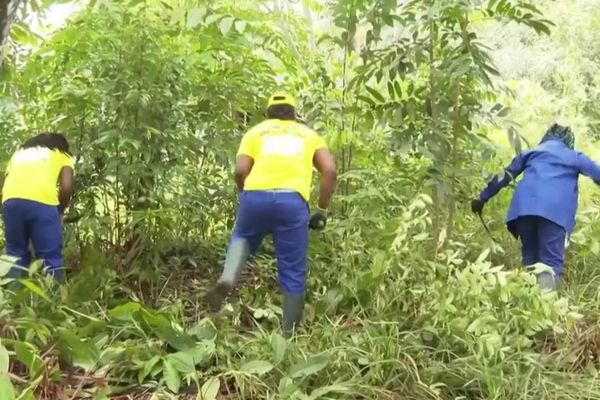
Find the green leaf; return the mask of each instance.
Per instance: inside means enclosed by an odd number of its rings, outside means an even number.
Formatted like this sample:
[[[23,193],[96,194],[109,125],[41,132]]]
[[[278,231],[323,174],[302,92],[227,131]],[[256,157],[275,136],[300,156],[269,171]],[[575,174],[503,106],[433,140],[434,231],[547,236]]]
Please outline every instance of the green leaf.
[[[172,364],[167,360],[163,360],[163,367],[164,365],[163,373],[165,380],[166,386],[167,384],[168,389],[174,393],[178,393],[180,388],[181,382],[179,374]]]
[[[180,351],[180,352],[169,354],[166,358],[173,367],[180,373],[185,374],[193,373],[196,371],[193,354],[184,351]]]
[[[99,358],[100,352],[92,341],[83,341],[73,332],[65,328],[57,328],[59,336],[64,344],[70,349],[70,354],[68,354],[72,360],[73,365],[74,365],[89,371],[95,367]]]
[[[216,338],[217,332],[213,322],[210,319],[206,318],[198,322],[198,324],[188,330],[187,333],[195,338],[199,340],[213,340]]]
[[[169,327],[170,328],[159,328],[153,329],[153,332],[161,339],[167,342],[171,346],[179,351],[186,351],[194,348],[196,343],[192,337],[184,333]]]
[[[0,376],[0,399],[5,400],[15,400],[16,396],[14,388],[7,373],[2,373]]]
[[[4,374],[8,373],[9,369],[9,355],[7,350],[4,346],[0,345],[0,374]]]
[[[17,342],[14,346],[15,352],[17,359],[27,367],[31,377],[35,377],[42,372],[43,362],[41,358],[35,353],[35,348],[30,344],[22,342]]]
[[[395,91],[393,83],[390,80],[387,84],[388,92],[391,99],[394,99],[395,97]]]
[[[160,361],[160,358],[157,354],[143,364],[143,368],[140,369],[138,373],[138,383],[142,383],[146,377],[150,374],[155,365]]]
[[[394,84],[394,86],[397,98],[401,98],[402,96],[402,90],[399,82],[397,81],[395,81]]]
[[[237,32],[241,34],[244,33],[247,23],[246,21],[245,21],[240,20],[236,21],[234,25]]]
[[[367,103],[373,106],[376,104],[373,100],[373,99],[367,96],[362,95],[358,95],[357,98],[358,99]]]
[[[254,360],[243,364],[240,368],[240,372],[245,372],[251,374],[261,375],[270,371],[275,367],[271,363],[261,360]]]
[[[271,341],[273,361],[276,365],[280,364],[284,359],[287,348],[287,344],[286,340],[282,336],[278,334],[273,334]]]
[[[233,25],[234,19],[233,17],[226,17],[221,20],[219,24],[219,28],[221,32],[224,36],[228,36],[227,35],[231,29],[232,25]]]
[[[327,356],[322,355],[312,357],[307,360],[294,365],[289,369],[288,375],[292,378],[302,378],[316,373],[322,370],[328,365],[328,361]]]
[[[11,31],[10,35],[13,41],[21,45],[28,45],[35,46],[40,38],[38,35],[33,32],[27,23],[23,22],[19,22],[11,25]]]
[[[34,389],[28,388],[27,389],[19,394],[18,400],[38,400],[33,390]],[[104,400],[106,399],[99,397],[101,398],[96,398],[96,400]]]
[[[551,33],[550,29],[547,24],[544,23],[539,21],[531,21],[529,23],[536,32],[536,33],[550,35]]]
[[[203,19],[206,14],[206,9],[204,8],[193,8],[188,11],[187,20],[187,26],[190,30],[196,27],[202,23]]]
[[[202,386],[200,392],[201,396],[200,397],[201,400],[216,400],[219,393],[220,387],[220,381],[218,377],[213,377],[206,381]]]
[[[349,385],[334,384],[334,385],[327,386],[318,388],[312,391],[308,399],[310,400],[314,400],[318,399],[326,394],[331,393],[350,394],[354,389]]]
[[[6,255],[1,255],[0,258],[0,277],[2,277],[6,276],[12,267],[17,266],[16,263],[18,260],[18,258]]]
[[[47,295],[44,290],[30,280],[28,279],[24,279],[20,281],[23,286],[24,286],[33,293],[39,296],[48,301],[50,301],[49,297]]]
[[[510,111],[510,108],[508,107],[503,107],[497,114],[498,117],[504,117],[508,115]]]
[[[365,89],[377,100],[381,102],[384,102],[385,100],[384,96],[379,93],[378,91],[371,87],[367,85],[365,85]]]
[[[133,319],[133,314],[137,312],[141,309],[141,304],[134,302],[129,302],[118,306],[109,311],[109,315],[114,319],[122,321],[127,321]]]
[[[7,350],[4,346],[0,345],[0,399],[5,400],[14,400],[16,397],[13,385],[8,374],[9,368],[9,355]]]

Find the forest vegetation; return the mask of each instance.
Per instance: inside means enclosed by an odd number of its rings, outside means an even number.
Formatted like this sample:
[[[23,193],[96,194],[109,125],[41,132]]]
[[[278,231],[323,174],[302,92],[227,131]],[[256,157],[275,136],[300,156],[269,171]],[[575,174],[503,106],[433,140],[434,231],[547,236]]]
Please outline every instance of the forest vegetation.
[[[505,230],[504,219],[512,189],[507,188],[485,208],[483,216],[491,235],[468,205],[487,180],[518,153],[535,145],[554,121],[573,127],[577,149],[600,161],[600,0],[193,0],[7,0],[0,5],[0,170],[23,140],[40,131],[63,132],[69,140],[76,162],[77,194],[63,224],[68,281],[56,291],[35,262],[20,291],[11,290],[6,279],[0,281],[0,400],[69,399],[383,399],[395,400],[454,399],[600,399],[600,190],[591,180],[581,179],[577,226],[567,249],[565,285],[556,293],[543,293],[535,284],[535,278],[521,268],[519,243]],[[324,232],[311,232],[307,305],[301,330],[289,340],[280,331],[281,305],[272,246],[269,242],[248,269],[233,299],[218,316],[209,314],[203,297],[219,275],[238,200],[231,171],[242,134],[263,118],[267,98],[278,89],[295,94],[303,121],[324,137],[337,162],[339,182]],[[69,9],[68,19],[51,25],[58,10]],[[7,258],[0,265],[0,276],[5,276],[11,264]]]

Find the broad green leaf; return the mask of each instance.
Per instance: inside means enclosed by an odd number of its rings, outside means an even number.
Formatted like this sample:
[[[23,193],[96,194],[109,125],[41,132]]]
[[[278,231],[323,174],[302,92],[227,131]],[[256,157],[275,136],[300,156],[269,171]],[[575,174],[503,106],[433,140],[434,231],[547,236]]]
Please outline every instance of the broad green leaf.
[[[167,384],[168,389],[174,393],[178,393],[181,385],[181,382],[179,374],[172,364],[167,360],[163,360],[163,372],[165,380],[166,386]]]
[[[192,337],[184,333],[169,327],[170,328],[157,328],[153,330],[156,335],[161,339],[167,342],[171,346],[179,351],[186,351],[190,350],[194,348],[196,343]]]
[[[218,377],[213,377],[206,381],[202,386],[200,391],[201,397],[200,395],[200,400],[216,400],[219,393],[220,387],[220,381]]]
[[[348,394],[352,393],[353,387],[349,385],[337,384],[328,386],[322,387],[313,390],[308,398],[310,400],[316,400],[327,394],[331,393]]]
[[[161,358],[157,355],[155,355],[149,360],[144,363],[143,368],[139,370],[138,375],[138,383],[142,383],[147,376],[148,376],[153,369],[155,365],[159,362]]]
[[[0,399],[5,400],[15,400],[16,396],[14,388],[10,379],[7,373],[0,373]]]
[[[211,359],[214,354],[216,350],[216,346],[214,341],[210,340],[206,340],[196,344],[194,347],[184,349],[185,352],[193,357],[193,361],[196,366]]]
[[[187,331],[187,333],[192,336],[199,340],[215,340],[217,333],[217,331],[213,322],[210,319],[206,318],[198,322],[199,323]]]
[[[225,17],[220,21],[219,26],[220,32],[225,36],[227,36],[230,31],[232,26],[234,22],[234,18],[232,17]]]
[[[271,341],[272,350],[273,358],[273,362],[277,365],[281,363],[284,359],[287,347],[287,341],[281,335],[277,334],[273,334]]]
[[[133,314],[141,310],[141,306],[139,303],[133,302],[129,302],[118,306],[109,311],[109,315],[114,319],[118,320],[125,321],[133,319]]]
[[[24,279],[20,281],[22,285],[26,287],[28,290],[37,295],[48,301],[50,301],[50,300],[45,291],[37,285],[30,280],[28,279]]]
[[[206,14],[206,9],[202,7],[197,7],[199,8],[193,8],[188,11],[187,24],[188,29],[192,29],[196,27],[201,24]]]
[[[142,307],[141,309],[142,313],[141,313],[143,318],[150,326],[154,328],[172,330],[171,322],[168,317],[164,314],[159,312],[152,311]]]
[[[73,365],[80,367],[88,371],[93,369],[98,361],[100,352],[91,340],[85,341],[81,340],[75,333],[65,328],[58,328],[59,335],[62,341],[70,350],[70,358],[72,359]]]
[[[302,362],[296,364],[291,367],[288,374],[291,378],[302,378],[316,373],[322,370],[328,365],[328,361],[327,357],[323,355],[314,356]]]
[[[251,374],[261,375],[270,371],[275,367],[271,363],[261,360],[254,360],[248,362],[244,364],[240,367],[240,371],[245,372]]]
[[[29,388],[19,394],[18,400],[38,400],[37,396],[35,394],[33,389]],[[106,400],[102,398],[98,398],[94,400]]]
[[[13,385],[8,374],[9,368],[9,356],[8,352],[4,346],[0,344],[0,399],[12,400],[16,397]]]
[[[2,345],[0,345],[0,374],[4,374],[8,373],[9,369],[9,355],[7,349]]]
[[[27,367],[30,374],[33,377],[37,376],[38,374],[42,372],[43,362],[41,358],[35,353],[35,348],[33,348],[31,344],[21,342],[17,342],[14,346],[17,359],[21,362]]]
[[[0,277],[3,277],[7,275],[10,270],[13,266],[16,266],[16,262],[18,261],[18,258],[6,255],[1,255],[0,258]]]
[[[11,25],[11,36],[12,40],[22,45],[26,45],[35,46],[40,38],[37,34],[33,32],[27,23],[23,22],[19,22]]]
[[[247,21],[239,20],[235,22],[234,26],[237,32],[241,34],[244,33],[247,23],[245,22]]]
[[[196,371],[194,359],[193,354],[184,351],[180,351],[180,352],[169,354],[166,358],[173,367],[179,372],[185,375]]]
[[[484,261],[488,256],[490,252],[490,249],[488,248],[486,248],[479,256],[476,261],[476,263],[480,263]]]

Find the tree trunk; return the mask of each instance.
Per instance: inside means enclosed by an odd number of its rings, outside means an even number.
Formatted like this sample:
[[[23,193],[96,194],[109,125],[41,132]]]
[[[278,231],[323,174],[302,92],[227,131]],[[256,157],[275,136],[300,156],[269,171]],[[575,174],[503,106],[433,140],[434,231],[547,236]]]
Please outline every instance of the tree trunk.
[[[0,0],[0,67],[1,69],[5,54],[5,46],[9,37],[10,29],[11,24],[14,20],[16,12],[19,6],[23,0]]]

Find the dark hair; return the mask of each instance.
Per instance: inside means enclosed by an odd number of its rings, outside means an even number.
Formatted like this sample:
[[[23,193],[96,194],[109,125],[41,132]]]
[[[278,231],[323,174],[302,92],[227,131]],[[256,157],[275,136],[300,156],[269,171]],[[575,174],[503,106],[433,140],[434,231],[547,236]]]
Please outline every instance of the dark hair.
[[[296,114],[295,109],[293,106],[285,104],[279,104],[277,105],[273,105],[269,107],[266,112],[267,118],[272,119],[289,120],[296,121]]]
[[[38,147],[43,147],[47,148],[51,150],[57,150],[67,155],[71,156],[69,145],[67,140],[62,134],[54,133],[43,133],[29,139],[22,144],[21,149],[24,149]]]

